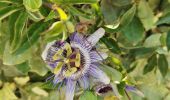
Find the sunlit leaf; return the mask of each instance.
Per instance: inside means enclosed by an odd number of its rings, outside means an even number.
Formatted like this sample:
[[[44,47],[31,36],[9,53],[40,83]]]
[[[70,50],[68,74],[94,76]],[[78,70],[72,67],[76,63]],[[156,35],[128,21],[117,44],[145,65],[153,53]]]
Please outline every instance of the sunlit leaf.
[[[38,11],[42,4],[42,0],[23,0],[23,3],[26,9],[32,12]]]
[[[148,4],[147,1],[144,0],[140,0],[138,7],[138,14],[137,12],[138,16],[143,24],[143,26],[144,26],[146,30],[148,30],[152,28],[155,22],[154,15],[153,11],[152,10]]]

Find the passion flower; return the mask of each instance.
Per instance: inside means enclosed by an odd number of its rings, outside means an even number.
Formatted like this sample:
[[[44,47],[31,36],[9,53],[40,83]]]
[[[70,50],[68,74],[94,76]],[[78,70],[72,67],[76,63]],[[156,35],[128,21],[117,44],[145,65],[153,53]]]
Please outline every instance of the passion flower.
[[[69,37],[69,42],[67,41],[55,41],[48,44],[42,54],[42,57],[45,62],[50,66],[54,75],[53,83],[56,84],[64,81],[66,84],[66,92],[65,94],[66,100],[73,100],[75,88],[77,83],[84,89],[87,89],[89,86],[89,77],[96,79],[104,84],[109,84],[110,80],[106,74],[101,70],[100,70],[98,66],[99,64],[103,59],[107,58],[107,54],[94,50],[96,44],[99,40],[104,34],[105,32],[103,28],[98,29],[98,30],[88,37],[86,37],[80,34],[75,32],[74,34]]]

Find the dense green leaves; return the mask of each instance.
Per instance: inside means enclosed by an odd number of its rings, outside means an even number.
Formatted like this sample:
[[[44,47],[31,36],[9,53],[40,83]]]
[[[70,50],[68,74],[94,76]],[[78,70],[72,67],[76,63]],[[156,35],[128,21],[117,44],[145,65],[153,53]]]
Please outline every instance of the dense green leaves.
[[[79,82],[77,82],[74,98],[76,100],[106,100],[117,99],[128,100],[140,100],[144,99],[151,100],[160,100],[162,99],[169,100],[170,97],[168,88],[170,88],[169,84],[170,73],[169,69],[170,61],[170,24],[170,0],[0,0],[0,97],[6,100],[17,99],[25,100],[29,99],[34,100],[64,100],[65,96],[66,81],[60,83],[55,85],[53,83],[54,75],[51,71],[51,67],[49,66],[42,60],[41,55],[47,43],[53,41],[64,41],[71,42],[69,38],[74,32],[78,32],[79,34],[84,35],[84,39],[89,36],[96,30],[102,26],[106,31],[104,35],[92,50],[97,50],[105,53],[109,56],[102,61],[99,61],[98,67],[104,73],[110,78],[110,85],[112,85],[114,91],[100,96],[95,93],[96,86],[101,86],[100,80],[88,74],[88,78],[85,83],[89,83],[90,87],[86,90],[79,86]],[[127,85],[136,86],[136,90],[126,90],[127,94],[125,91]],[[81,64],[87,59],[83,59],[86,55],[81,54]],[[79,70],[83,70],[83,63]],[[107,88],[102,90],[101,92],[106,92]],[[140,94],[143,93],[141,97],[134,93]],[[101,56],[107,56],[103,54],[100,54]],[[45,82],[48,77],[48,82]]]
[[[7,6],[7,7],[0,9],[0,20],[1,20],[7,17],[13,13],[19,10],[20,8],[16,6]]]
[[[19,47],[21,43],[22,37],[24,34],[24,28],[27,22],[28,14],[25,12],[22,13],[21,12],[17,19],[14,26],[14,37],[12,41],[12,46],[11,44],[12,48],[12,52],[13,52]]]
[[[50,23],[49,22],[41,23],[43,22],[40,22],[33,24],[29,29],[26,35],[25,36],[25,37],[22,42],[21,45],[18,49],[19,50],[16,50],[15,54],[20,54],[24,52],[37,42],[40,36],[40,32],[41,33],[47,29],[49,27]]]
[[[155,66],[156,68],[157,62],[157,58],[156,54],[153,54],[147,61],[147,63],[144,68],[143,73],[144,74],[145,74],[153,70],[154,68]]]
[[[158,67],[163,77],[165,77],[168,71],[168,63],[165,55],[161,54],[160,54],[158,58]]]

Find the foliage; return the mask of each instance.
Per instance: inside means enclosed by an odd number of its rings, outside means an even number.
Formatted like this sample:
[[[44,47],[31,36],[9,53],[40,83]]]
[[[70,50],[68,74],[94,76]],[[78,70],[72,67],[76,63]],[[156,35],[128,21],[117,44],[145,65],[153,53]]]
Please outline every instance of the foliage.
[[[128,100],[128,97],[134,100],[170,100],[170,69],[170,51],[170,0],[0,0],[0,88],[0,97],[3,100],[12,100],[16,99],[23,100],[63,100],[63,90],[57,92],[58,85],[54,86],[49,82],[45,82],[45,79],[52,74],[48,66],[44,62],[40,56],[46,44],[51,41],[56,40],[66,40],[72,33],[76,31],[82,34],[88,35],[90,34],[100,27],[104,28],[106,32],[105,36],[99,42],[96,50],[107,52],[109,56],[102,64],[101,68],[111,78],[111,85],[113,85],[116,96],[123,100]],[[75,100],[116,100],[116,98],[112,96],[98,96],[96,95],[92,85],[89,90],[75,93]],[[126,85],[136,86],[144,95],[144,97],[139,96],[132,92],[129,92],[125,90]]]

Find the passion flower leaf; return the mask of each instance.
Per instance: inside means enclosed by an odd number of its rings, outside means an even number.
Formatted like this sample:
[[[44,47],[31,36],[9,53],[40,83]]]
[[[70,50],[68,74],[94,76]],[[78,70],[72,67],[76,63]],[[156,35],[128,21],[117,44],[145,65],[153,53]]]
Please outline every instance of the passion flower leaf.
[[[145,65],[143,72],[143,74],[145,74],[153,70],[154,68],[157,64],[157,58],[155,53],[154,55],[153,55],[149,58],[147,62],[148,62],[147,65]]]
[[[158,67],[163,77],[165,77],[168,71],[168,62],[165,55],[164,54],[160,54],[158,58]]]
[[[166,24],[165,23],[167,24],[170,23],[170,13],[168,13],[166,14],[159,19],[156,24],[158,25],[162,24]]]
[[[128,40],[130,42],[134,44],[135,45],[139,42],[144,38],[144,29],[142,24],[139,19],[135,17],[131,22],[130,24],[129,22],[129,26],[128,24],[124,29],[123,27],[122,32]],[[137,28],[134,28],[135,27]]]
[[[137,12],[138,16],[143,24],[143,25],[147,31],[148,30],[151,29],[154,25],[155,21],[154,16],[154,14],[147,1],[143,0],[140,0],[139,4],[137,10],[138,8],[138,14]]]

